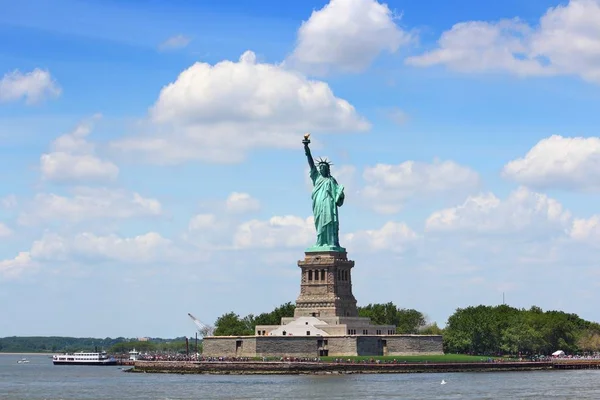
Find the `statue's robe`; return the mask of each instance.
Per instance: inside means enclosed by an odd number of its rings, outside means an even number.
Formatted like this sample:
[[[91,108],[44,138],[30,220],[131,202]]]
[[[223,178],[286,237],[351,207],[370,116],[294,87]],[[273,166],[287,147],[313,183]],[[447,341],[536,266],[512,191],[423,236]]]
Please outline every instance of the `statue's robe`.
[[[321,175],[316,167],[312,167],[310,173],[310,177],[313,183],[312,200],[314,220],[317,236],[317,241],[315,246],[335,246],[339,247],[339,226],[338,207],[343,206],[344,196],[344,189],[343,185],[339,185],[335,179],[331,176],[325,177]]]

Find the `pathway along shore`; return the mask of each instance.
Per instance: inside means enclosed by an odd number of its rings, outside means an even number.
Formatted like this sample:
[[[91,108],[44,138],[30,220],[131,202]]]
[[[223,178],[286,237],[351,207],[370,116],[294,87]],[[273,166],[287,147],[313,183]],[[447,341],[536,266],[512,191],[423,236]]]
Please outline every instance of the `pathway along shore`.
[[[156,373],[199,374],[235,374],[244,375],[255,374],[266,375],[337,374],[381,373],[468,372],[517,371],[533,371],[559,369],[600,369],[600,360],[575,360],[571,361],[518,362],[448,363],[348,363],[310,362],[288,362],[228,361],[193,362],[179,361],[136,361],[134,367],[127,372]]]

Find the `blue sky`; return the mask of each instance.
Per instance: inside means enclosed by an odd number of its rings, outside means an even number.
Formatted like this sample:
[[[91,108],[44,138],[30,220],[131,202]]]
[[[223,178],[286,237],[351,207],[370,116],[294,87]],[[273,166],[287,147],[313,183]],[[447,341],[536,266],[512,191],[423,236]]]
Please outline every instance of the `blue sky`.
[[[353,286],[359,304],[392,301],[402,307],[417,309],[442,326],[458,306],[501,303],[503,294],[511,306],[566,310],[600,322],[596,304],[600,275],[596,262],[600,232],[598,204],[600,142],[596,127],[600,125],[600,4],[599,0],[478,2],[341,0],[292,2],[284,7],[271,1],[188,2],[182,1],[58,1],[50,3],[29,0],[4,4],[0,19],[0,310],[0,335],[147,336],[169,337],[195,334],[188,312],[209,323],[227,311],[258,314],[297,297],[299,288],[297,261],[314,240],[306,162],[300,141],[304,132],[312,132],[314,155],[333,159],[333,175],[346,187],[347,201],[340,212],[342,243],[356,262]]]

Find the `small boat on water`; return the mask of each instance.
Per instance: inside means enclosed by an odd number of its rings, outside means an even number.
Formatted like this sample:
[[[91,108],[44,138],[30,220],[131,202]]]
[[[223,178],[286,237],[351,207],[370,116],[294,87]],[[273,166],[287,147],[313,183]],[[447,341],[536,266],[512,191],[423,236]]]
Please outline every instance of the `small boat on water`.
[[[31,362],[26,358],[23,358],[17,361],[18,364],[23,364]]]
[[[57,355],[53,355],[53,364],[56,365],[117,365],[117,360],[111,357],[109,357],[105,351],[102,352],[83,352],[69,353]]]

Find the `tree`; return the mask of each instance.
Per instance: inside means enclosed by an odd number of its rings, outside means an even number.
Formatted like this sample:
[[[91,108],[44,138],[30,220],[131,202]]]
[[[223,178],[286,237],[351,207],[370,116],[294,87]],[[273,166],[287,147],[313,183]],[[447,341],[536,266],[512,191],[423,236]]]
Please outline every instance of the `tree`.
[[[290,302],[288,302],[274,309],[274,310],[268,313],[263,313],[255,317],[253,323],[254,323],[253,330],[256,325],[279,325],[281,322],[281,318],[288,317],[294,317],[295,305]]]
[[[220,316],[215,323],[215,327],[214,336],[233,336],[254,335],[254,330],[249,322],[254,318],[250,315],[244,319],[240,319],[239,315],[235,314],[234,311]]]
[[[577,346],[582,350],[586,352],[596,352],[600,351],[600,332],[596,329],[590,328],[581,332],[577,341]]]
[[[460,308],[449,318],[444,333],[444,345],[447,352],[482,354],[549,354],[559,349],[572,353],[578,352],[584,348],[593,348],[594,344],[593,333],[583,333],[588,329],[594,328],[600,334],[600,326],[584,320],[575,314],[570,314],[558,311],[549,311],[545,312],[538,307],[534,306],[529,309],[518,309],[503,305],[493,307],[480,305],[476,307]]]
[[[514,355],[519,354],[531,354],[529,355],[539,354],[540,350],[545,347],[545,342],[541,333],[525,323],[523,322],[502,330],[501,343],[500,349],[505,353]]]
[[[444,331],[443,329],[439,328],[436,322],[431,323],[433,324],[427,325],[422,327],[419,331],[420,334],[429,335],[441,335],[445,332]]]
[[[420,328],[424,327],[426,325],[426,321],[424,315],[420,312],[416,310],[412,309],[398,309],[397,312],[397,327],[396,332],[400,334],[414,334],[418,333]]]
[[[369,304],[366,306],[358,308],[359,316],[370,318],[372,323],[378,325],[392,325],[397,326],[396,333],[402,334],[417,333],[420,329],[426,325],[425,316],[420,312],[413,309],[400,309],[391,302],[384,304]]]

